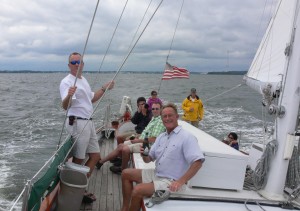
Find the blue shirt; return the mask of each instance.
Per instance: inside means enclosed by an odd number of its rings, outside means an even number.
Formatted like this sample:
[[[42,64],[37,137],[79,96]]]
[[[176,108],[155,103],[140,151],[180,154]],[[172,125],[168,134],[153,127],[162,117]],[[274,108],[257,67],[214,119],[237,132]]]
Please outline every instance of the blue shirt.
[[[192,163],[198,160],[202,160],[202,163],[205,159],[204,156],[198,144],[197,138],[189,132],[183,129],[182,126],[178,126],[169,134],[165,132],[158,136],[155,142],[150,150],[149,155],[154,162],[155,160],[155,168],[156,176],[169,178],[172,179],[177,180],[183,176],[189,168]]]

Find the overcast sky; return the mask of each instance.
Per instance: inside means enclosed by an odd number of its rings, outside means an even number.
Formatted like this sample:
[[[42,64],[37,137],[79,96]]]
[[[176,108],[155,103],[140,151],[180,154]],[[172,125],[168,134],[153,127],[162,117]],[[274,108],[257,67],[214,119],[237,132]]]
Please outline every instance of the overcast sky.
[[[185,0],[172,47],[168,61],[173,65],[186,68],[192,72],[222,71],[229,70],[240,71],[247,70],[250,65],[271,15],[275,8],[277,0]],[[1,0],[0,15],[0,27],[1,31],[0,42],[0,70],[21,70],[62,71],[67,70],[67,61],[69,53],[75,51],[82,53],[84,48],[97,0]],[[151,0],[129,0],[113,40],[112,35],[125,5],[127,0],[101,0],[99,5],[84,58],[86,71],[116,71],[127,54],[129,46]],[[181,6],[183,0],[164,0],[153,19],[148,26],[124,66],[122,71],[162,71],[168,54]],[[139,34],[161,0],[153,0],[137,34]],[[101,68],[100,65],[111,39],[112,43]]]

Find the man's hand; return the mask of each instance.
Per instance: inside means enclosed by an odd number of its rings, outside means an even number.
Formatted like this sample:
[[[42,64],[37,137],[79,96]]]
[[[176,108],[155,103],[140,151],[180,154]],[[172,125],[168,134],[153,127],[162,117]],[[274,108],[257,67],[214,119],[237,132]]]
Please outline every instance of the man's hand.
[[[71,97],[75,94],[77,87],[75,86],[73,86],[69,88],[68,92],[68,96]]]
[[[111,82],[107,82],[103,87],[106,91],[107,88],[109,90],[113,89],[114,85],[114,81],[109,81]]]
[[[77,88],[76,86],[72,86],[74,87],[70,87],[68,91],[68,95],[62,100],[62,108],[66,110],[67,110],[69,105],[70,107],[72,102],[70,100],[75,93]]]
[[[139,104],[137,109],[138,113],[141,113],[144,106],[145,105],[141,103]]]
[[[169,190],[172,192],[176,192],[179,191],[184,184],[185,183],[183,183],[178,180],[177,181],[173,181],[169,186]]]
[[[142,156],[143,158],[143,154],[144,150],[143,146],[140,146],[140,153]]]

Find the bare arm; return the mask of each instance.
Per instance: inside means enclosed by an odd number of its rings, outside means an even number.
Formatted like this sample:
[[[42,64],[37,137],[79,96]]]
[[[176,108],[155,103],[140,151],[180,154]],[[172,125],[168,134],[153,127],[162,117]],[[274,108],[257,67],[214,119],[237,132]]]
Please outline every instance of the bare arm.
[[[200,160],[198,160],[192,163],[192,164],[185,174],[178,180],[172,182],[169,187],[170,191],[175,192],[180,190],[180,188],[194,176],[202,166],[202,161]]]
[[[92,100],[92,104],[93,103],[97,101],[101,98],[105,91],[107,89],[111,90],[114,86],[114,81],[112,81],[105,84],[105,85],[95,92],[94,96]]]
[[[132,145],[133,144],[138,143],[143,143],[144,140],[142,139],[135,138],[137,139],[131,140]],[[154,143],[156,139],[156,137],[149,137],[148,139],[150,143]]]

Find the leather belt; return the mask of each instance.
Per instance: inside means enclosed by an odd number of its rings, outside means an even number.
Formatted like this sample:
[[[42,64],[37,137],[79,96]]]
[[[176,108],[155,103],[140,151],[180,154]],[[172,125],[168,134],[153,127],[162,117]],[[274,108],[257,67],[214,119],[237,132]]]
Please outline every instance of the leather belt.
[[[85,118],[74,116],[69,116],[69,119],[71,117],[72,118],[80,120],[92,120],[92,118],[87,119],[89,118]]]

